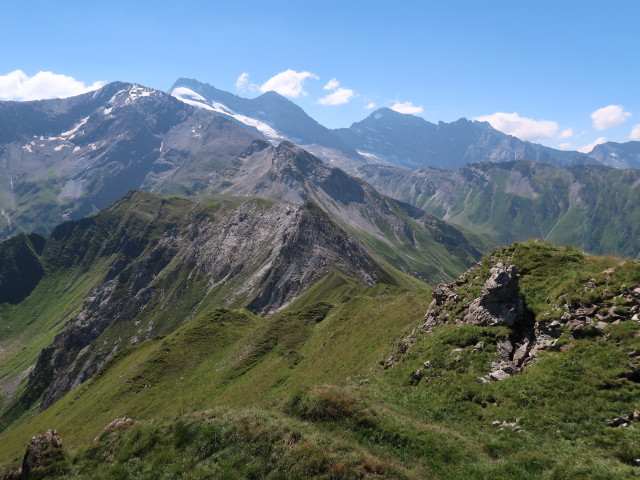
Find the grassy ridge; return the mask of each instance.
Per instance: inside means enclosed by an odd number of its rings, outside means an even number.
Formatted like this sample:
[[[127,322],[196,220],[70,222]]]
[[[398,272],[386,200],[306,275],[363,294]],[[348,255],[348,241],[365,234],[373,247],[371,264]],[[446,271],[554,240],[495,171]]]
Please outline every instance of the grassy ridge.
[[[602,335],[574,336],[566,328],[559,342],[519,374],[501,382],[479,383],[476,379],[488,373],[497,355],[495,341],[509,332],[503,327],[441,325],[415,343],[394,367],[386,370],[380,365],[415,326],[419,325],[430,300],[427,290],[416,285],[363,287],[335,271],[278,315],[264,320],[245,312],[203,305],[198,315],[174,332],[125,349],[105,365],[100,373],[36,417],[18,423],[0,436],[2,462],[18,462],[32,432],[57,427],[70,453],[69,459],[51,467],[50,474],[79,478],[173,478],[186,471],[189,478],[357,478],[513,479],[633,478],[638,475],[635,459],[640,457],[640,429],[608,427],[606,420],[640,408],[640,385],[634,372],[640,368],[640,324],[630,318],[607,326]],[[480,291],[492,264],[500,260],[516,264],[522,276],[520,283],[525,302],[539,320],[562,313],[563,306],[575,302],[600,302],[608,308],[617,306],[617,299],[640,283],[640,264],[611,257],[591,257],[571,248],[561,248],[545,243],[520,243],[488,255],[457,291],[462,295]],[[132,417],[134,424],[101,433],[104,426],[117,417]],[[481,340],[487,347],[474,348]]]
[[[249,405],[286,398],[292,392],[321,382],[342,383],[350,376],[368,373],[388,351],[392,340],[421,317],[428,300],[423,294],[396,287],[383,286],[367,288],[353,284],[338,297],[334,291],[332,302],[317,302],[319,285],[298,301],[295,307],[267,321],[245,311],[205,309],[189,323],[163,338],[157,338],[124,350],[107,363],[98,375],[72,392],[41,414],[19,425],[15,425],[2,436],[5,445],[13,445],[12,454],[17,455],[33,432],[54,423],[70,445],[78,445],[91,439],[110,421],[120,416],[151,419],[223,404],[232,406]],[[171,392],[171,401],[167,402],[166,392]]]

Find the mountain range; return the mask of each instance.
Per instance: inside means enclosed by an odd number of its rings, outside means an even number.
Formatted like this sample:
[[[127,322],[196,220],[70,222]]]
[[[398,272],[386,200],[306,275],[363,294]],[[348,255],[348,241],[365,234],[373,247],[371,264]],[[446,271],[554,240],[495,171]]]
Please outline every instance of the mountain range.
[[[119,81],[78,97],[30,102],[0,102],[0,224],[4,241],[0,242],[0,464],[8,478],[428,478],[445,479],[632,478],[638,469],[640,400],[640,262],[627,258],[640,256],[639,171],[626,168],[638,161],[638,142],[601,144],[588,154],[559,151],[502,134],[486,123],[466,120],[436,124],[384,108],[346,129],[328,130],[274,91],[248,100],[193,80],[179,79],[167,93]],[[595,257],[582,251],[622,255]]]
[[[625,170],[596,165],[561,168],[547,164],[522,160],[517,162],[471,164],[452,171],[430,168],[407,169],[376,165],[363,166],[358,174],[382,193],[409,203],[456,224],[486,235],[503,244],[535,238],[573,246],[598,254],[616,254],[634,258],[640,256],[640,210],[640,170],[630,169]]]
[[[191,196],[223,194],[256,196],[270,200],[302,203],[307,200],[314,200],[343,227],[348,229],[385,259],[404,271],[434,283],[452,278],[477,259],[490,243],[469,232],[464,233],[421,210],[384,197],[367,184],[325,163],[287,141],[272,147],[261,135],[247,130],[209,110],[192,107],[165,93],[130,84],[113,83],[95,92],[70,99],[19,103],[4,103],[4,122],[13,124],[13,130],[5,134],[3,161],[6,181],[2,192],[5,236],[22,230],[46,234],[63,221],[78,218],[106,207],[132,189]],[[45,117],[40,124],[32,125],[28,120],[33,117]]]
[[[413,115],[399,113],[389,108],[380,108],[361,121],[353,124],[349,127],[330,130],[318,124],[293,102],[274,92],[267,92],[254,99],[243,98],[192,79],[181,78],[169,89],[170,93],[185,102],[203,109],[208,109],[235,121],[249,130],[258,131],[273,141],[289,140],[302,146],[320,158],[352,173],[364,163],[383,163],[411,168],[428,167],[455,169],[466,164],[485,162],[504,162],[526,160],[548,163],[562,167],[586,164],[602,164],[616,168],[640,168],[640,142],[615,143],[609,142],[596,146],[592,152],[586,154],[575,151],[564,151],[521,140],[498,131],[486,122],[474,121],[463,118],[451,123],[440,122],[435,124]]]

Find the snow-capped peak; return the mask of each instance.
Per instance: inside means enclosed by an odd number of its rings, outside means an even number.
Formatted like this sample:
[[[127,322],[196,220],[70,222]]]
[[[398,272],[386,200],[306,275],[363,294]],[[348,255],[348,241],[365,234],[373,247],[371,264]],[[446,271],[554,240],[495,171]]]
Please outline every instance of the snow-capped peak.
[[[196,107],[212,111],[234,120],[248,126],[256,129],[268,139],[276,143],[289,139],[281,134],[271,126],[264,122],[238,113],[218,102],[208,101],[205,97],[186,87],[177,87],[171,90],[171,95],[185,103]]]

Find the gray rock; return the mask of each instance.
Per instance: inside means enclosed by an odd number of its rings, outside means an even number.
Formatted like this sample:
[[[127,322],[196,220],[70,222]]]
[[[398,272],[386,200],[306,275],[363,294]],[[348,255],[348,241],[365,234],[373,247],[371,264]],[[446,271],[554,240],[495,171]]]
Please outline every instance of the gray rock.
[[[484,289],[481,298],[483,304],[498,303],[496,302],[509,301],[519,295],[519,277],[516,265],[504,266],[500,261],[496,266],[490,269],[490,276],[485,283]]]
[[[45,467],[64,458],[65,453],[62,447],[62,440],[56,430],[47,430],[45,433],[33,436],[28,446],[23,460],[22,469],[22,478],[29,479],[34,468]]]
[[[485,283],[481,296],[472,301],[464,318],[465,323],[482,326],[514,326],[524,313],[524,305],[519,293],[519,278],[516,267],[512,265],[505,267],[501,262],[490,270],[490,276]]]
[[[502,338],[497,341],[498,354],[502,360],[511,360],[514,348],[512,342],[507,338]]]
[[[493,380],[500,381],[504,380],[510,377],[511,375],[503,370],[498,370],[491,372],[489,375]]]
[[[439,284],[433,291],[433,296],[437,306],[443,305],[448,299],[455,297],[455,291],[456,287],[455,284]]]
[[[527,341],[519,346],[515,351],[512,358],[513,362],[519,367],[521,367],[528,357],[529,347],[529,342]]]

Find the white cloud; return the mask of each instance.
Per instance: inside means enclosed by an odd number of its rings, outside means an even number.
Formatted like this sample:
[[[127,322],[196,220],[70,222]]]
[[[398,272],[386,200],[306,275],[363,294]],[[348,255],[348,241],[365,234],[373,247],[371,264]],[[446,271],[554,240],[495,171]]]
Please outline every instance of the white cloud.
[[[338,105],[347,103],[353,98],[357,96],[357,95],[353,90],[340,87],[333,92],[318,100],[317,104],[326,105]]]
[[[565,139],[573,137],[575,135],[573,129],[571,128],[567,128],[560,132],[558,136],[558,139]]]
[[[560,149],[563,150],[571,150],[572,146],[571,143],[567,142],[565,143],[561,143],[559,146]]]
[[[369,103],[363,108],[368,109],[372,109],[376,107],[376,104],[372,102]]]
[[[31,77],[21,70],[17,70],[0,77],[0,99],[5,100],[33,100],[55,98],[64,98],[81,94],[90,91],[95,90],[103,86],[106,82],[95,82],[91,85],[87,86],[84,82],[79,81],[69,76],[42,71]]]
[[[274,91],[282,95],[294,98],[297,98],[301,95],[306,96],[307,92],[303,88],[304,81],[309,78],[315,80],[319,80],[319,77],[307,71],[299,72],[289,69],[272,77],[259,87],[259,90],[263,92]]]
[[[393,106],[389,107],[393,110],[399,113],[406,114],[418,114],[423,112],[424,108],[421,106],[416,106],[411,102],[405,102],[401,103],[397,101]]]
[[[325,90],[333,90],[339,87],[340,83],[334,78],[333,78],[322,88]]]
[[[543,120],[536,120],[525,117],[521,117],[517,112],[511,113],[497,112],[491,115],[482,116],[474,118],[474,120],[481,121],[486,121],[491,124],[494,128],[504,133],[515,136],[523,140],[532,141],[542,139],[550,139],[554,137],[559,127],[557,123],[553,121]]]
[[[249,85],[249,81],[248,79],[249,75],[247,72],[243,72],[237,79],[235,83],[235,85],[237,90],[242,91]]]
[[[623,106],[619,105],[611,105],[595,110],[591,115],[591,120],[592,118],[594,128],[600,130],[604,130],[618,126],[624,122],[632,114],[628,112],[625,112]]]
[[[608,140],[604,137],[600,137],[593,142],[589,144],[579,148],[576,150],[582,153],[590,153],[593,149],[594,147],[598,145],[606,142]]]
[[[640,141],[640,124],[638,124],[633,127],[629,136],[629,139],[632,140]]]

